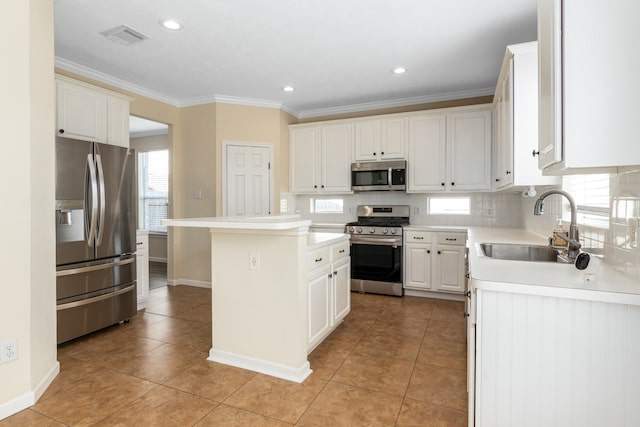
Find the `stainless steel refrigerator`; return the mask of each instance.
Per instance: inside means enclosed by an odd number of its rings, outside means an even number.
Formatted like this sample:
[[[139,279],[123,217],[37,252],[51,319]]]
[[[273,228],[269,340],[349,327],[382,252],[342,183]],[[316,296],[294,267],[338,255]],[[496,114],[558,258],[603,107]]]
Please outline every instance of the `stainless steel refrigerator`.
[[[56,142],[56,204],[55,208],[56,236],[57,342],[61,343],[128,319],[136,313],[136,276],[135,257],[136,243],[135,156],[133,150],[121,147],[57,137]]]

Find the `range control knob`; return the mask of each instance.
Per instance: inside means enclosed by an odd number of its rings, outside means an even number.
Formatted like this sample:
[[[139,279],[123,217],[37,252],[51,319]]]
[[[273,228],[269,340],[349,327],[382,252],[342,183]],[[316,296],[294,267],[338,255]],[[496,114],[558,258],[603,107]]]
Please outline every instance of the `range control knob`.
[[[398,230],[394,228],[391,230],[391,234],[397,234]]]
[[[369,230],[370,235],[371,234],[374,234],[375,232],[375,228],[371,227]]]
[[[361,227],[358,227],[357,229],[357,233],[362,233],[362,231],[363,231]]]
[[[355,232],[355,227],[350,227],[350,232],[353,233]]]
[[[388,234],[389,231],[388,228],[384,228],[383,230],[383,234]]]

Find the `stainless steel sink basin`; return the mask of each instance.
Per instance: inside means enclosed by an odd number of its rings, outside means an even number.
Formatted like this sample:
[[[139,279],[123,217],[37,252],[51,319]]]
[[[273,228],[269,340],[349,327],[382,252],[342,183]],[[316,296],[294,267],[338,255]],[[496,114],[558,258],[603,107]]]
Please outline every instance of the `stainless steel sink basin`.
[[[480,247],[485,256],[496,259],[541,262],[563,262],[558,257],[558,251],[552,247],[535,245],[512,244],[498,243],[481,243]]]

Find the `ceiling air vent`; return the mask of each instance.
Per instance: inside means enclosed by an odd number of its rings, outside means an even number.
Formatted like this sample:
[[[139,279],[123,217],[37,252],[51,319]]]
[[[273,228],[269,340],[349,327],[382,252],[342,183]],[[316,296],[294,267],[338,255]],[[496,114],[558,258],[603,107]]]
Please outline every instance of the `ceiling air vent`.
[[[126,45],[130,45],[144,40],[150,38],[139,31],[125,25],[122,25],[113,29],[100,33],[109,39],[120,44]]]

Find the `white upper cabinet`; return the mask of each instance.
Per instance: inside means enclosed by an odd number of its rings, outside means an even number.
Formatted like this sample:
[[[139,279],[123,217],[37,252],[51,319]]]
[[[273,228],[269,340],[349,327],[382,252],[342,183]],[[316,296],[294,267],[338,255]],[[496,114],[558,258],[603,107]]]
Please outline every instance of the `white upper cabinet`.
[[[537,41],[508,46],[498,80],[494,101],[495,134],[494,143],[494,182],[496,190],[514,186],[553,185],[559,182],[558,176],[543,176],[538,167],[538,161],[533,154],[537,149],[538,141],[538,98]]]
[[[402,118],[391,118],[387,119],[378,119],[355,121],[355,146],[354,161],[369,161],[399,159],[405,159],[406,133],[406,121]]]
[[[444,187],[454,191],[487,190],[491,189],[491,141],[492,129],[491,107],[483,106],[479,108],[461,109],[447,114],[447,176]]]
[[[413,115],[408,118],[408,192],[474,191],[479,190],[487,190],[491,188],[491,107],[486,105],[480,106],[453,108],[433,111],[418,115]]]
[[[91,141],[129,147],[129,104],[132,99],[106,90],[56,74],[56,96],[57,100],[56,117],[56,135],[74,139]]]
[[[442,113],[431,113],[409,117],[408,122],[408,162],[407,166],[408,172],[408,192],[418,192],[441,191],[445,190],[446,172],[446,115]]]
[[[316,125],[298,125],[290,127],[290,192],[304,194],[326,193],[328,194],[351,193],[351,182],[350,175],[352,155],[352,142],[353,126],[351,122],[331,124],[322,126]]]
[[[637,103],[640,98],[640,57],[637,53],[637,42],[640,38],[640,26],[636,23],[640,12],[640,1],[613,0],[605,4],[592,0],[538,0],[539,75],[540,79],[539,95],[540,103],[539,167],[544,168],[546,173],[562,173],[577,169],[587,171],[591,169],[640,164],[640,145],[637,140]]]

